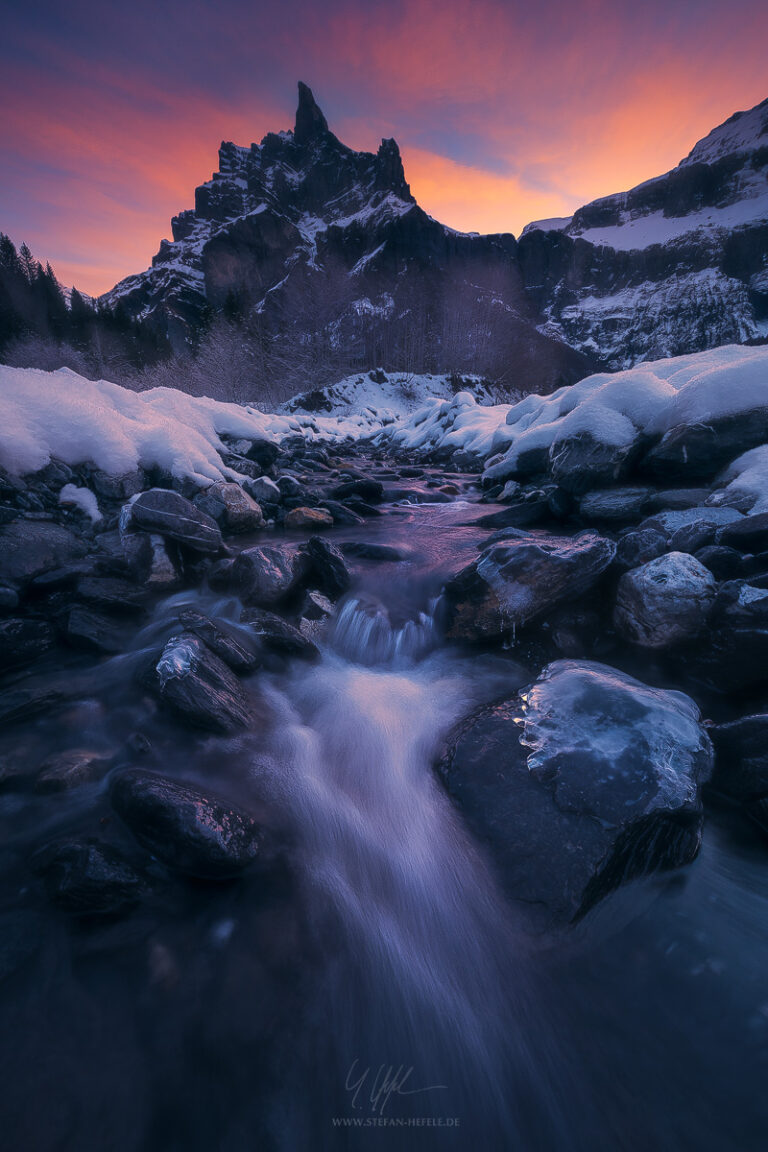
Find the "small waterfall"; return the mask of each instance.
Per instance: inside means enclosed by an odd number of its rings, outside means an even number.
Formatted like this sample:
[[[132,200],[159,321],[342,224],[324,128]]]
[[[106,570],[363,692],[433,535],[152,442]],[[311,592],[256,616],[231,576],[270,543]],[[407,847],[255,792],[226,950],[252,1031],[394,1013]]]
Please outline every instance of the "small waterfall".
[[[420,612],[416,618],[407,620],[400,626],[393,625],[385,607],[377,602],[351,598],[341,609],[332,628],[329,641],[333,650],[354,663],[369,666],[391,665],[397,667],[405,667],[422,659],[437,646],[437,634],[434,613],[436,601],[430,604],[428,612]]]

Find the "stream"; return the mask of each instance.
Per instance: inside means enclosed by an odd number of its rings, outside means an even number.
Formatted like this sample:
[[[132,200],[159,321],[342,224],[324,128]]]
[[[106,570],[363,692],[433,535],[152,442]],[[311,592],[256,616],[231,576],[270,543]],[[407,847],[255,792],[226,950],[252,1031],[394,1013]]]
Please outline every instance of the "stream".
[[[126,1152],[315,1152],[371,1148],[533,1152],[749,1152],[764,1148],[768,1121],[768,872],[760,838],[722,806],[708,809],[701,856],[687,869],[634,882],[602,902],[577,928],[556,934],[532,933],[500,890],[483,845],[474,840],[431,769],[451,726],[478,706],[511,694],[532,678],[516,651],[469,653],[443,645],[434,622],[435,602],[445,578],[471,559],[488,532],[471,525],[487,509],[459,499],[449,504],[399,505],[366,525],[335,531],[333,540],[389,544],[402,552],[399,563],[349,559],[354,586],[317,637],[322,658],[247,678],[254,719],[247,733],[227,737],[190,732],[167,718],[135,685],[135,664],[152,645],[171,635],[180,603],[235,624],[239,603],[206,590],[177,593],[159,604],[128,653],[95,666],[77,655],[62,673],[79,687],[67,709],[0,732],[0,758],[39,764],[51,751],[76,746],[118,755],[118,769],[135,761],[207,787],[253,811],[272,830],[278,866],[228,884],[162,883],[132,914],[114,922],[74,924],[29,884],[28,860],[45,838],[115,826],[104,781],[51,797],[13,788],[0,794],[0,931],[15,962],[1,982],[0,1130],[8,1152],[68,1149]]]

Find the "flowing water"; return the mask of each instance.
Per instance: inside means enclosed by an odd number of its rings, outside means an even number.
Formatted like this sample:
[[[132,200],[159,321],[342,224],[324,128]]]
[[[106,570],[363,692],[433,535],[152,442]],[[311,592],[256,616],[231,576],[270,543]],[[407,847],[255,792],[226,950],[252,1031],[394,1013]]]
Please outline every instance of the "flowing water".
[[[321,635],[322,660],[252,678],[253,727],[236,739],[191,735],[170,722],[133,686],[140,654],[172,633],[179,604],[190,600],[235,625],[239,604],[203,593],[185,593],[162,604],[130,654],[100,666],[97,677],[75,665],[70,675],[83,681],[69,709],[0,737],[0,754],[38,763],[52,747],[125,748],[123,763],[135,762],[136,731],[149,743],[146,763],[245,803],[272,827],[288,867],[222,887],[166,883],[142,909],[116,924],[73,926],[28,889],[27,858],[41,838],[74,831],[121,833],[109,811],[104,783],[62,798],[7,791],[0,799],[3,881],[0,925],[29,955],[0,986],[2,1125],[9,1149],[243,1152],[264,1148],[293,1152],[378,1148],[601,1152],[756,1150],[765,1147],[768,1058],[768,871],[763,844],[727,810],[709,815],[701,858],[683,873],[634,884],[606,901],[573,933],[533,936],[498,890],[491,866],[437,783],[431,766],[451,725],[484,702],[510,694],[531,676],[512,653],[466,657],[441,645],[432,613],[443,578],[470,557],[483,533],[460,525],[470,508],[458,504],[398,510],[348,537],[394,543],[408,555],[401,564],[357,563],[353,591]]]

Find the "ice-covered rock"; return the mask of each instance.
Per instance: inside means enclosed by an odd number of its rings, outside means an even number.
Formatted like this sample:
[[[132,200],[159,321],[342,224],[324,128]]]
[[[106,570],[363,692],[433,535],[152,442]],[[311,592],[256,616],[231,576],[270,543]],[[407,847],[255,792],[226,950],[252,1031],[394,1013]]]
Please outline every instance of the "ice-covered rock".
[[[250,720],[250,709],[246,695],[238,679],[223,660],[217,655],[194,633],[184,632],[168,640],[155,667],[144,672],[145,682],[174,711],[194,726],[218,732],[231,732],[246,728]]]
[[[670,552],[624,574],[619,581],[614,617],[615,625],[621,634],[634,643],[649,648],[664,648],[696,636],[702,629],[714,604],[717,583],[711,572],[692,556],[682,552]]]
[[[700,788],[712,769],[712,749],[694,702],[681,693],[656,690],[603,664],[565,660],[549,665],[535,683],[512,698],[479,710],[451,733],[438,767],[439,775],[473,830],[488,846],[507,891],[546,923],[576,921],[615,887],[640,875],[689,863],[698,852],[701,822]]]
[[[479,558],[456,575],[445,587],[442,606],[447,639],[476,641],[503,636],[537,617],[566,598],[578,597],[592,587],[614,558],[616,547],[613,542],[593,531],[584,531],[572,537],[551,535],[545,532],[509,529],[510,537],[483,550]]]

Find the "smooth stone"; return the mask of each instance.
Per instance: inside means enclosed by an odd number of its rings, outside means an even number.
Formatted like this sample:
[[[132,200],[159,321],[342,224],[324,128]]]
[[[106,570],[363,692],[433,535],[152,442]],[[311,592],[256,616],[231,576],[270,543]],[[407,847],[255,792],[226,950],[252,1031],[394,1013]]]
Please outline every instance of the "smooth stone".
[[[331,513],[320,508],[299,507],[290,510],[285,516],[284,525],[287,529],[300,529],[309,528],[315,530],[333,526],[334,520]]]
[[[254,500],[261,504],[280,504],[284,494],[280,486],[267,476],[250,481],[249,486],[249,490]],[[291,495],[291,493],[285,493],[285,495]],[[295,495],[300,493],[292,493]]]
[[[714,605],[717,584],[712,573],[689,554],[672,552],[623,574],[619,582],[614,617],[615,626],[621,635],[633,643],[648,648],[663,648],[693,638],[701,632]]]
[[[262,837],[256,821],[245,811],[193,785],[178,782],[156,773],[132,770],[119,776],[111,788],[111,799],[115,810],[142,846],[174,871],[200,879],[225,880],[238,876],[259,857]]]
[[[366,523],[364,518],[350,508],[337,501],[329,499],[324,499],[320,507],[329,512],[333,519],[334,523],[348,525],[358,525]]]
[[[583,519],[626,524],[640,518],[653,492],[650,488],[620,487],[587,492],[579,501],[579,512]]]
[[[741,517],[726,525],[719,531],[717,539],[718,544],[737,548],[740,552],[758,553],[768,551],[768,513],[759,513],[752,515]]]
[[[25,518],[16,520],[0,528],[0,579],[4,584],[17,589],[26,585],[35,577],[45,572],[67,566],[83,558],[89,549],[85,541],[67,528],[52,522],[30,520]]]
[[[652,528],[639,528],[622,536],[617,543],[616,564],[620,568],[633,569],[663,555],[668,549],[668,543],[666,535],[658,529]]]
[[[344,482],[334,487],[331,492],[332,497],[337,500],[342,500],[355,497],[368,504],[380,503],[384,495],[384,485],[379,481],[364,477]]]
[[[155,488],[142,493],[130,504],[123,507],[124,517],[121,521],[121,528],[137,528],[150,533],[155,533],[201,553],[215,554],[220,551],[223,542],[219,526],[212,518],[201,511],[188,499],[169,489]]]

